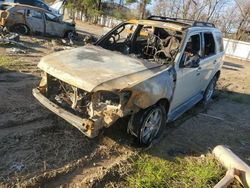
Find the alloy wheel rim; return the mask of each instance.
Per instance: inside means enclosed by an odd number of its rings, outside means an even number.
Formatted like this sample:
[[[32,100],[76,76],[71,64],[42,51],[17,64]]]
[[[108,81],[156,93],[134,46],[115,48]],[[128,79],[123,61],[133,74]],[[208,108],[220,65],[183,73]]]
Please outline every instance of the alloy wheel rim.
[[[212,97],[214,90],[214,80],[210,85],[208,89],[206,97],[206,101],[209,101]]]
[[[150,113],[145,121],[144,125],[142,129],[141,139],[143,143],[149,143],[157,134],[159,130],[162,120],[162,114],[160,109],[158,108],[156,108]]]
[[[19,31],[20,34],[26,34],[28,32],[26,27],[21,25],[22,26],[17,26],[16,30]]]

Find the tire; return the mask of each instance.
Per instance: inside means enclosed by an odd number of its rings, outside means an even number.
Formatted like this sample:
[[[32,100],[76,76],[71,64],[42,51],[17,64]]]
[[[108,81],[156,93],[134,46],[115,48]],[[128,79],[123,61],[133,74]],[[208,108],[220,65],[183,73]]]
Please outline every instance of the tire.
[[[19,33],[17,34],[28,35],[30,32],[30,30],[28,26],[24,24],[17,24],[11,27],[13,28],[11,30],[14,32]]]
[[[203,102],[205,105],[209,103],[213,97],[215,93],[215,89],[216,85],[218,79],[217,76],[214,76],[207,87],[204,93],[203,100]]]
[[[128,132],[133,135],[137,137],[138,142],[143,146],[147,146],[161,133],[164,126],[165,126],[166,120],[166,111],[163,105],[153,105],[155,106],[150,107],[135,114],[131,116],[128,127]]]
[[[77,36],[77,33],[73,31],[70,31],[66,32],[64,36],[65,36],[65,38],[72,40],[76,40]]]

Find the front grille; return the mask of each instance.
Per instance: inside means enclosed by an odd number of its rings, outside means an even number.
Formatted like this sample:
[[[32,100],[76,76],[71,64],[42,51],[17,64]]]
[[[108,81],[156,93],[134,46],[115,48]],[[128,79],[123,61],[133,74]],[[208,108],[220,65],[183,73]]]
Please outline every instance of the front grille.
[[[57,104],[61,107],[65,109],[76,115],[83,116],[88,116],[87,110],[88,110],[90,103],[91,99],[91,95],[90,93],[75,87],[62,81],[55,78],[51,77],[49,82],[48,93],[49,99]]]

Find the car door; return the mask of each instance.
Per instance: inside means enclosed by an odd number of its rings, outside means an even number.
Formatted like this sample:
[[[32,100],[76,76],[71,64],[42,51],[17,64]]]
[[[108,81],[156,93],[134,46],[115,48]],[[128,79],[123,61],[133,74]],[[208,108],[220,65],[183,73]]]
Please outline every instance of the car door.
[[[170,111],[173,111],[173,113],[177,113],[178,110],[180,114],[186,110],[183,109],[188,107],[184,105],[186,104],[193,99],[195,96],[199,95],[200,98],[201,89],[200,86],[201,73],[200,75],[201,68],[199,65],[199,61],[202,51],[201,46],[201,42],[202,36],[198,33],[193,33],[188,36],[186,41],[184,42],[184,46],[179,64],[176,64],[176,85],[172,101],[170,107]],[[192,63],[195,65],[191,65],[189,59],[188,59],[186,54],[192,53],[197,55],[191,57],[197,59]]]
[[[212,32],[208,31],[206,32],[202,32],[202,56],[199,63],[200,67],[200,72],[199,70],[200,76],[200,87],[202,91],[205,91],[210,81],[215,73],[216,67],[219,62],[217,59],[216,46],[214,37]]]
[[[58,17],[50,13],[46,12],[45,15],[46,34],[47,35],[54,36],[58,36],[63,37],[65,33],[65,25],[62,23],[60,21]]]
[[[34,9],[27,9],[26,16],[26,23],[30,29],[31,31],[31,32],[39,34],[44,34],[45,30],[45,28],[43,16],[42,12],[38,11]]]

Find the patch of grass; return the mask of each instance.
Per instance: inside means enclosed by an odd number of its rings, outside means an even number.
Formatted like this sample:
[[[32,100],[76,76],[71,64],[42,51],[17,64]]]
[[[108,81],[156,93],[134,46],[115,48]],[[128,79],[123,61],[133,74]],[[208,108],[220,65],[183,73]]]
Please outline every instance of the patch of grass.
[[[0,68],[2,68],[12,70],[16,70],[20,69],[24,67],[23,64],[23,62],[18,59],[15,58],[10,56],[3,55],[1,56],[0,57]]]
[[[228,95],[227,98],[228,100],[238,103],[242,104],[246,103],[249,104],[250,96],[248,96],[244,94],[230,94],[232,95]]]
[[[186,157],[182,159],[177,158],[173,161],[164,160],[157,157],[153,157],[148,155],[144,155],[137,160],[134,164],[134,171],[127,179],[129,187],[143,188],[160,187],[190,187],[203,188],[212,187],[225,175],[225,171],[217,161],[213,158],[214,157],[210,154],[204,157]]]
[[[1,57],[0,55],[0,67],[7,68],[11,66],[13,64],[14,58],[13,58],[9,56],[2,55]]]

